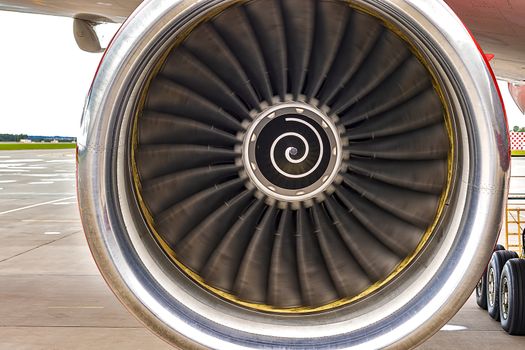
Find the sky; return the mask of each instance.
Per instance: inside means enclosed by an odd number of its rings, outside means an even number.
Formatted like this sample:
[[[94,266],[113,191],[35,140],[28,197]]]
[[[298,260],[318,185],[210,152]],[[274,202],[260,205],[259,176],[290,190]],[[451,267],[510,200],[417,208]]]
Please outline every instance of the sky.
[[[0,11],[0,133],[22,133],[32,135],[59,136],[77,136],[84,101],[102,54],[84,53],[76,45],[73,34],[73,19],[67,18]],[[506,82],[499,82],[506,105],[510,128],[516,125],[525,127],[525,116],[520,112],[510,96]]]
[[[0,133],[21,133],[33,135],[60,136],[77,136],[84,101],[102,54],[85,53],[77,47],[73,34],[73,20],[69,18],[27,14],[0,11]]]

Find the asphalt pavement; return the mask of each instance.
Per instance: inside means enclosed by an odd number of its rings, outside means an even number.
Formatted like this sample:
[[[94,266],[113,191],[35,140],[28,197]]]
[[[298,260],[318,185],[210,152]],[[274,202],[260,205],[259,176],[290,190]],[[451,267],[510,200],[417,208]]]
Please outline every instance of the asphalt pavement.
[[[123,349],[170,349],[170,347],[147,330],[129,314],[113,295],[101,277],[90,255],[82,230],[77,205],[75,187],[75,150],[36,150],[32,151],[0,151],[0,349],[12,350],[23,349],[69,350],[76,349],[118,350]],[[501,348],[525,349],[525,337],[512,337],[503,332],[498,323],[490,319],[488,315],[477,307],[473,297],[466,304],[450,322],[419,349],[448,349],[477,350]],[[511,184],[511,193],[521,193],[525,199],[525,158],[513,161],[513,180]]]

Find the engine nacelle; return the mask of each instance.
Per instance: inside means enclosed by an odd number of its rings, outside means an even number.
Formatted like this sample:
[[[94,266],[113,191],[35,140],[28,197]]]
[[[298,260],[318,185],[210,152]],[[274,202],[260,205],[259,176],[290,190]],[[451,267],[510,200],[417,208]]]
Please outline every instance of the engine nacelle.
[[[299,349],[414,347],[441,328],[465,302],[476,285],[496,242],[506,198],[510,157],[504,111],[491,71],[468,31],[443,1],[393,0],[194,0],[170,1],[156,0],[144,2],[119,30],[102,61],[85,108],[78,152],[78,184],[82,218],[89,245],[104,278],[124,305],[148,327],[171,344],[185,348],[276,348]]]

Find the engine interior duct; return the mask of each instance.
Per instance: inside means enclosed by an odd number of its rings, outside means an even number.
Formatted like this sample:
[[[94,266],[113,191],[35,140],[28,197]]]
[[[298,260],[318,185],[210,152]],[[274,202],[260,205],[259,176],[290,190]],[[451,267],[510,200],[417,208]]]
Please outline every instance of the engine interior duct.
[[[85,231],[96,262],[113,291],[132,312],[169,343],[186,348],[288,348],[292,349],[413,347],[438,330],[456,312],[473,290],[496,241],[507,192],[509,157],[504,111],[490,71],[467,30],[442,1],[340,0],[160,1],[146,1],[123,25],[104,57],[86,105],[79,144],[79,197]]]

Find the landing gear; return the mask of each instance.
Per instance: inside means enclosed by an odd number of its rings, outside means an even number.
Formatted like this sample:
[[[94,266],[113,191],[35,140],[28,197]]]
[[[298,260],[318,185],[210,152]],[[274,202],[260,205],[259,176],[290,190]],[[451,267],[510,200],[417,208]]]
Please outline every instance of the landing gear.
[[[487,309],[489,314],[493,319],[498,320],[500,316],[499,309],[500,288],[501,273],[505,264],[509,259],[518,258],[518,255],[512,251],[501,250],[503,251],[497,251],[493,253],[487,272],[486,278],[487,282]]]
[[[486,273],[483,274],[483,275],[476,286],[476,301],[479,307],[486,310],[487,308],[487,296],[486,277]]]
[[[501,325],[503,329],[512,335],[525,335],[525,259],[509,259],[502,270],[499,294],[499,310]]]
[[[525,259],[520,259],[516,252],[505,250],[504,246],[497,244],[494,249],[494,252],[485,272],[480,279],[476,287],[476,300],[479,307],[486,309],[491,317],[497,321],[499,320],[503,329],[511,335],[525,335]],[[525,228],[521,237],[522,242],[525,242]],[[525,258],[525,250],[521,252],[521,256]]]
[[[486,310],[487,308],[487,288],[486,277],[487,273],[486,270],[485,270],[476,287],[476,301],[479,307]],[[505,247],[498,243],[495,247],[494,251],[496,251],[505,250]]]

